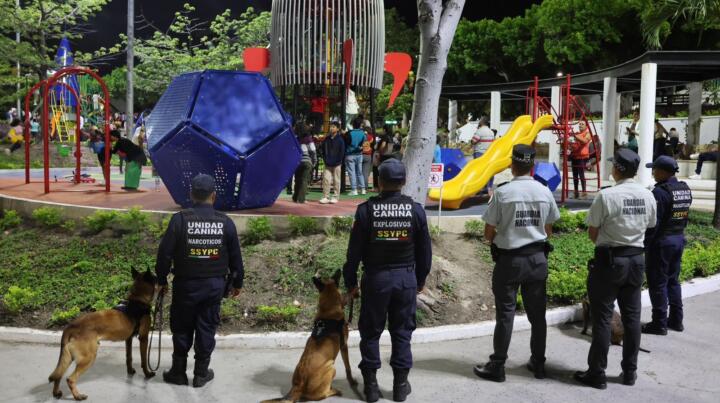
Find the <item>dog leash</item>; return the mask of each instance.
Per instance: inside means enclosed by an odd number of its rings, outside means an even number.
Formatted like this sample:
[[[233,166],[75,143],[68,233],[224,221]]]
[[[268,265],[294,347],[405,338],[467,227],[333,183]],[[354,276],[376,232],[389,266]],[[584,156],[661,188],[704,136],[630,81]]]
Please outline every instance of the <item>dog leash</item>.
[[[148,366],[151,371],[155,372],[159,369],[161,360],[162,337],[163,319],[163,312],[164,292],[160,292],[156,301],[151,332],[148,347]],[[152,350],[153,336],[157,332],[158,345],[157,362],[155,367],[153,368],[150,363],[150,351]]]
[[[351,298],[349,304],[349,309],[350,309],[347,322],[348,324],[352,323],[354,314],[354,298]]]

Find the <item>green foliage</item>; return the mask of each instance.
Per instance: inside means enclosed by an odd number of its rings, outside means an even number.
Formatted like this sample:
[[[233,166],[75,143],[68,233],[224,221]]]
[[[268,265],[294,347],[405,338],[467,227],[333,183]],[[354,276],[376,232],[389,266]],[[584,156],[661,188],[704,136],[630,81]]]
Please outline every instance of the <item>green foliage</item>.
[[[18,213],[14,210],[5,210],[3,215],[0,219],[0,231],[3,231],[12,228],[18,227],[22,222],[22,219]]]
[[[84,222],[88,229],[93,233],[98,233],[106,229],[110,228],[110,224],[114,221],[118,214],[118,212],[113,210],[97,210],[92,214],[85,218]]]
[[[337,236],[343,234],[347,234],[351,232],[354,220],[352,216],[333,216],[329,226],[326,230],[327,235],[332,236]]]
[[[260,321],[272,323],[294,322],[301,311],[301,309],[292,305],[280,306],[275,306],[259,305],[257,308],[257,316]]]
[[[430,224],[428,227],[431,239],[434,240],[439,240],[443,232],[443,230],[438,226]]]
[[[637,0],[639,13],[642,24],[643,34],[646,46],[651,49],[661,49],[664,43],[673,32],[673,28],[678,27],[680,32],[691,33],[697,36],[695,46],[701,45],[704,31],[720,29],[720,2],[713,0]]]
[[[50,319],[50,323],[54,325],[63,325],[68,323],[79,315],[81,311],[79,307],[75,306],[67,310],[55,310],[52,315]]]
[[[549,256],[548,264],[549,270],[547,285],[547,294],[550,300],[562,303],[573,303],[579,301],[586,293],[587,263],[594,255],[594,246],[584,233],[574,232],[554,237],[551,241],[555,249]]]
[[[132,233],[140,233],[149,227],[149,214],[141,211],[138,207],[134,207],[125,211],[117,213],[112,222],[112,226],[115,232],[123,234]]]
[[[720,271],[720,238],[718,238],[708,244],[704,244],[696,242],[685,249],[683,256],[681,268],[681,282],[697,276],[707,277]]]
[[[454,282],[450,281],[447,281],[440,283],[438,287],[441,292],[445,295],[452,298],[456,295],[456,285]]]
[[[347,236],[330,237],[322,244],[319,251],[315,254],[312,265],[311,264],[312,273],[318,272],[321,277],[328,278],[337,270],[342,268],[345,262],[349,237]]]
[[[23,310],[37,306],[38,304],[37,292],[36,292],[29,288],[24,288],[13,285],[9,287],[7,292],[3,296],[3,302],[9,312],[13,313],[17,313]]]
[[[565,208],[560,208],[560,219],[553,223],[553,231],[563,233],[574,232],[587,229],[586,219],[588,213],[584,211],[575,213]]]
[[[165,233],[169,225],[171,218],[172,217],[168,215],[163,217],[161,221],[153,223],[148,226],[148,232],[156,239],[160,239]]]
[[[32,216],[35,221],[39,224],[48,228],[55,227],[59,227],[62,223],[62,210],[58,208],[52,207],[41,207],[36,209],[32,212]]]
[[[237,299],[229,298],[224,298],[221,304],[220,313],[220,317],[224,320],[230,320],[242,316],[242,312],[240,303]]]
[[[519,291],[516,297],[516,309],[519,310],[524,310],[524,304],[523,300],[522,295]]]
[[[75,221],[71,219],[69,220],[65,220],[61,225],[61,227],[65,230],[69,232],[74,232],[75,229],[77,225],[76,221]]]
[[[289,224],[290,234],[294,236],[300,236],[314,234],[320,232],[320,227],[316,219],[312,217],[289,215],[287,217]]]
[[[469,220],[465,222],[464,229],[464,236],[468,238],[475,239],[481,239],[484,235],[484,229],[485,223],[480,220],[476,220],[472,219],[474,220]]]
[[[251,245],[259,243],[264,240],[271,240],[274,236],[274,230],[268,217],[262,216],[263,217],[250,218],[247,222],[247,229],[241,238],[244,245]]]

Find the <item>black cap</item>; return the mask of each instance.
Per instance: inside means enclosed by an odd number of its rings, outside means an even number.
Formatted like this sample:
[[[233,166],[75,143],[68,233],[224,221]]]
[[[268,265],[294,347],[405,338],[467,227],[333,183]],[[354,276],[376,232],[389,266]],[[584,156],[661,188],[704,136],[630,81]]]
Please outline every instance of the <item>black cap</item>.
[[[536,153],[534,148],[528,145],[518,144],[513,146],[512,153],[512,161],[529,164],[533,163]]]
[[[200,199],[207,199],[215,190],[215,181],[213,177],[209,175],[205,174],[199,174],[193,178],[191,182],[191,193],[195,198]]]
[[[663,170],[671,173],[675,173],[679,171],[678,163],[670,156],[663,155],[658,157],[655,161],[651,163],[647,163],[646,166],[648,168],[662,169]]]
[[[406,178],[406,170],[404,164],[399,160],[395,158],[389,158],[380,164],[379,168],[378,168],[380,179],[384,181],[393,182],[403,182]]]
[[[615,167],[622,172],[637,172],[640,165],[640,158],[638,154],[628,148],[622,147],[624,148],[620,148],[615,152],[614,157],[608,159],[609,162],[612,162]]]

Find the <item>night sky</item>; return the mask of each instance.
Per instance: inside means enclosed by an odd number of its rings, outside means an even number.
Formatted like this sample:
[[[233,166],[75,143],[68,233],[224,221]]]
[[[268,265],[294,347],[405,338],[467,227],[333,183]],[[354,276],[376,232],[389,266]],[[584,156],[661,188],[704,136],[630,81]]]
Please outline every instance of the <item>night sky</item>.
[[[158,27],[165,29],[172,20],[174,12],[181,9],[183,4],[188,2],[196,6],[196,17],[209,21],[216,15],[229,8],[236,15],[242,13],[247,7],[252,6],[257,10],[270,11],[272,0],[135,0],[135,6],[137,14],[141,13]],[[109,46],[117,43],[119,33],[125,32],[127,4],[126,0],[112,0],[104,9],[102,13],[89,22],[97,32],[86,36],[82,39],[73,41],[73,46],[79,50],[90,51],[100,46]],[[524,10],[532,4],[541,2],[541,0],[516,0],[500,2],[493,2],[489,8],[489,1],[466,0],[463,17],[474,20],[484,18],[501,19],[507,16],[515,16],[523,14]],[[417,21],[417,10],[415,0],[385,0],[386,8],[396,7],[409,24],[414,25]],[[141,36],[143,32],[136,33]]]

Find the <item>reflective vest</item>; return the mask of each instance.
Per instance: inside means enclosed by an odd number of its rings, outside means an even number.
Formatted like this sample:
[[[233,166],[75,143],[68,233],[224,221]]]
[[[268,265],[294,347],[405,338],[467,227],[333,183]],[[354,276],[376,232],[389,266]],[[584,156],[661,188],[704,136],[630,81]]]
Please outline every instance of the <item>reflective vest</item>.
[[[181,212],[182,222],[181,227],[183,232],[182,241],[176,252],[174,260],[175,265],[174,272],[177,278],[201,278],[226,276],[229,269],[229,260],[226,246],[224,241],[225,227],[227,217],[215,211],[212,217],[200,217],[192,208]]]
[[[368,200],[369,217],[370,221],[369,226],[370,233],[369,240],[370,244],[364,262],[367,267],[380,267],[390,265],[414,264],[415,260],[414,233],[414,224],[413,201],[410,197],[402,195],[388,197],[373,197]]]
[[[690,207],[692,203],[692,194],[690,188],[685,182],[679,181],[675,182],[666,182],[658,186],[670,194],[672,202],[671,211],[663,219],[660,225],[660,234],[665,235],[682,234],[688,223],[688,218]]]

